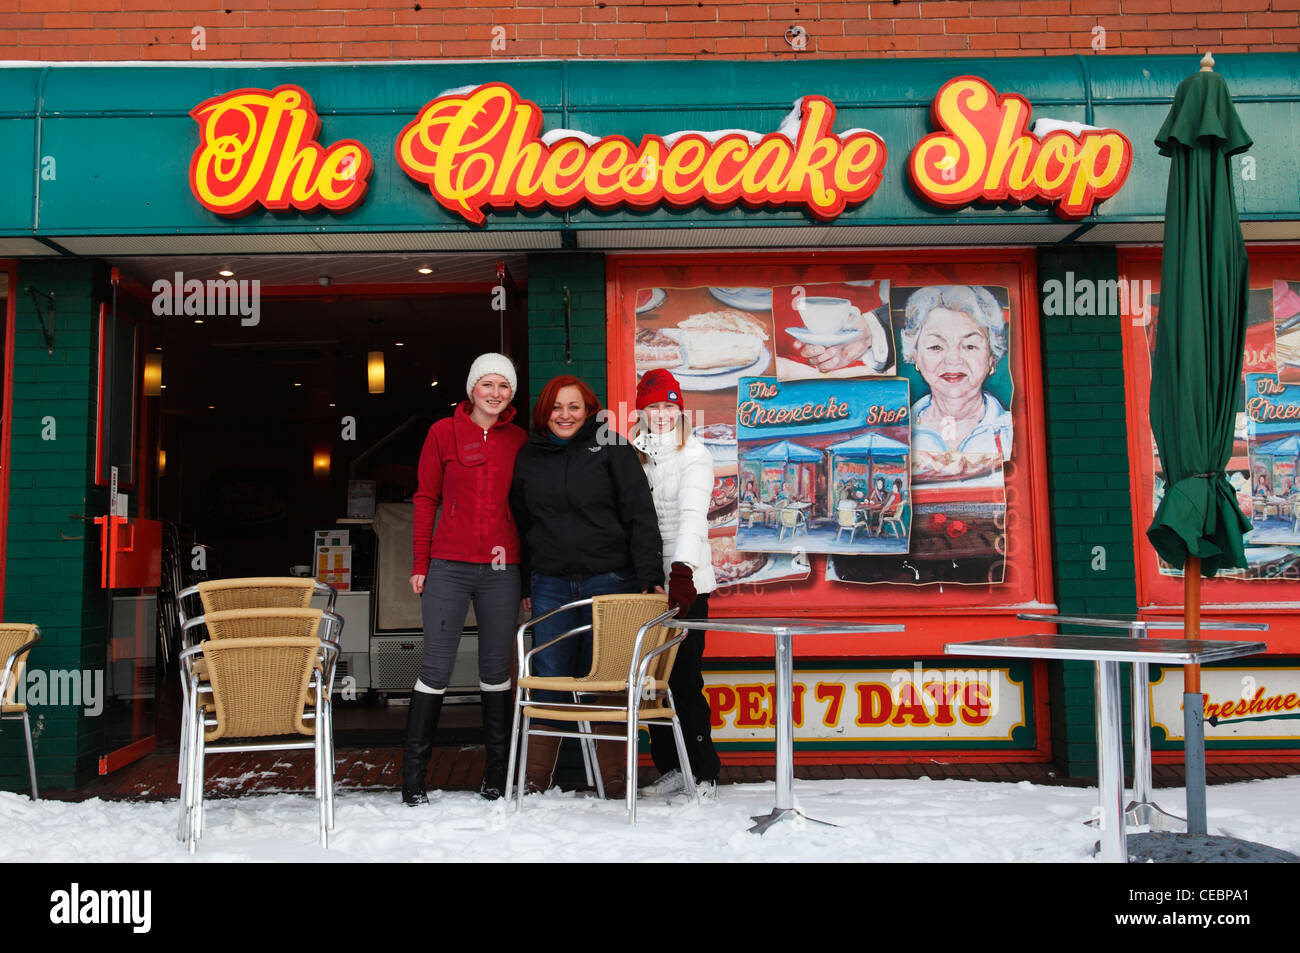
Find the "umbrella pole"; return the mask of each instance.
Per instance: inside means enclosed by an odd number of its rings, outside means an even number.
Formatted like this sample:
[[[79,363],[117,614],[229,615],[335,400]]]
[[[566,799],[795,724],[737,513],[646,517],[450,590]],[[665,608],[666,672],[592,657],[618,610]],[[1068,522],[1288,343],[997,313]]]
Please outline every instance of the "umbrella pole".
[[[1203,715],[1203,696],[1201,690],[1201,670],[1199,665],[1184,666],[1184,687],[1183,708],[1184,714],[1185,782],[1187,805],[1187,834],[1204,836],[1207,832],[1205,757],[1205,745]],[[1201,581],[1201,561],[1199,557],[1188,556],[1184,569],[1184,638],[1191,640],[1200,639]]]

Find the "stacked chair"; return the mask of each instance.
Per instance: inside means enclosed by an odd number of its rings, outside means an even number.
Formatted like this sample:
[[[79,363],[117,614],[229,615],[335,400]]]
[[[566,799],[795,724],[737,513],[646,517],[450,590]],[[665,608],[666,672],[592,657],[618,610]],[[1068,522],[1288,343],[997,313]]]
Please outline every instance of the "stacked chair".
[[[272,577],[205,581],[178,594],[183,649],[180,655],[183,699],[180,754],[181,810],[178,834],[194,852],[203,827],[204,760],[209,753],[229,751],[313,749],[315,757],[315,793],[319,803],[321,844],[328,847],[328,832],[333,829],[333,777],[332,686],[343,620],[332,612],[335,590],[309,579]],[[192,618],[185,615],[185,600],[197,596],[204,612]],[[311,598],[317,591],[328,595],[327,610],[309,608]]]
[[[35,624],[0,623],[0,682],[0,720],[21,720],[24,728],[32,799],[37,801],[38,795],[31,728],[26,704],[17,700],[17,689],[23,679],[28,653],[41,639],[39,628]]]
[[[573,602],[525,622],[516,632],[520,676],[516,690],[514,723],[508,766],[506,799],[510,799],[512,779],[518,786],[518,805],[522,809],[529,736],[535,735],[579,738],[589,782],[594,778],[599,797],[605,796],[600,771],[593,766],[595,743],[618,743],[626,746],[626,801],[629,823],[636,823],[638,731],[642,725],[671,725],[687,788],[699,799],[668,682],[678,647],[686,633],[663,624],[676,614],[662,594],[620,594],[594,597]],[[577,678],[545,678],[532,675],[532,658],[561,641],[587,631],[592,633],[593,655],[591,671]],[[526,632],[541,621],[564,611],[591,606],[592,625],[578,627],[530,650],[524,649]],[[571,702],[535,700],[532,693],[543,690],[569,694]],[[592,723],[622,726],[618,734],[593,733]],[[574,725],[577,730],[532,725],[537,719]],[[516,763],[519,767],[517,780],[513,778]]]

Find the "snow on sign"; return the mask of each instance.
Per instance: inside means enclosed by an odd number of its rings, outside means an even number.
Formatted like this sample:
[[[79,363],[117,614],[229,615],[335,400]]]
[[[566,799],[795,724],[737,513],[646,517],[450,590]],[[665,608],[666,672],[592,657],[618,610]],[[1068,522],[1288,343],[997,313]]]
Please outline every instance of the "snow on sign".
[[[742,202],[752,207],[799,205],[821,220],[835,218],[847,205],[863,203],[877,188],[886,159],[885,143],[875,133],[862,129],[831,133],[837,111],[828,99],[813,95],[802,96],[779,130],[766,135],[735,129],[712,132],[684,131],[667,136],[643,135],[639,145],[618,134],[598,138],[572,129],[542,133],[542,110],[507,84],[495,81],[471,89],[447,91],[427,104],[397,138],[397,164],[413,179],[426,185],[440,205],[476,225],[486,221],[483,209],[571,209],[583,201],[603,210],[619,206],[643,209],[665,204],[680,208],[704,201],[719,209]]]
[[[795,670],[793,692],[795,741],[875,742],[880,741],[935,742],[962,741],[1011,742],[1016,728],[1026,724],[1025,686],[1005,668],[961,670],[922,670],[918,664],[912,668],[847,670]],[[772,742],[775,736],[771,674],[757,670],[705,671],[705,694],[710,704],[714,740]]]
[[[1215,667],[1202,670],[1202,688],[1205,699],[1205,735],[1208,740],[1220,739],[1274,741],[1282,743],[1300,740],[1300,667]],[[1162,731],[1165,741],[1182,743],[1183,737],[1183,716],[1182,707],[1183,681],[1181,668],[1162,669],[1151,684],[1151,719],[1157,742]]]

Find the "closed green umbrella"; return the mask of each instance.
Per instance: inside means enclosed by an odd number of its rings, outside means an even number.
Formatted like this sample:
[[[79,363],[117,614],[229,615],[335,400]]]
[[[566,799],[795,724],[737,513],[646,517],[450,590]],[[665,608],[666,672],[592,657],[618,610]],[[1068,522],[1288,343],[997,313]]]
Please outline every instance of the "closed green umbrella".
[[[1152,363],[1150,415],[1165,480],[1165,493],[1146,535],[1162,559],[1185,570],[1185,637],[1199,637],[1200,575],[1214,576],[1221,568],[1246,567],[1243,536],[1251,528],[1224,473],[1233,448],[1235,413],[1239,403],[1248,295],[1248,261],[1231,187],[1229,158],[1253,144],[1238,118],[1224,79],[1212,71],[1213,60],[1207,55],[1200,71],[1180,83],[1170,112],[1155,140],[1162,154],[1171,158],[1166,210],[1156,348]],[[1189,833],[1204,833],[1204,744],[1199,667],[1188,666],[1184,698]],[[1192,787],[1199,766],[1199,805]]]

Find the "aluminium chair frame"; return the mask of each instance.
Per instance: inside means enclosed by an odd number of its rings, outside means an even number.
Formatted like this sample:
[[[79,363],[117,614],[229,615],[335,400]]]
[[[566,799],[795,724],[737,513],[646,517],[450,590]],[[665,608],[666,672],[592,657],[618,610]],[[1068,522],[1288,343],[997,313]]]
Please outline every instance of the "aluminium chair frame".
[[[580,741],[588,783],[594,775],[598,798],[604,799],[603,780],[597,765],[593,771],[594,743],[599,740],[623,740],[627,747],[625,771],[626,794],[625,799],[629,823],[636,824],[637,735],[641,724],[666,725],[672,728],[680,765],[688,790],[693,793],[697,804],[700,800],[691,770],[682,732],[671,690],[665,683],[664,694],[673,717],[666,724],[663,717],[645,719],[640,716],[641,703],[650,699],[643,690],[653,660],[681,643],[689,632],[684,629],[641,657],[646,632],[676,616],[678,609],[672,608],[639,626],[632,651],[623,705],[583,703],[578,701],[579,695],[589,694],[602,695],[610,692],[572,692],[573,702],[538,702],[531,698],[532,689],[517,684],[505,796],[507,803],[516,784],[517,811],[522,812],[529,734],[576,739]],[[532,719],[523,709],[530,706],[599,712],[627,712],[625,738],[592,733],[590,722],[578,722],[578,731],[529,727]],[[524,637],[527,629],[558,613],[593,605],[594,596],[568,603],[526,621],[518,628],[516,637],[519,679],[530,677],[530,661],[534,655],[570,637],[592,630],[593,624],[579,626],[525,652]],[[660,694],[654,689],[652,698]]]
[[[290,750],[313,749],[315,795],[319,805],[320,845],[328,848],[328,833],[334,829],[333,806],[333,758],[332,687],[325,684],[325,672],[333,673],[333,656],[338,656],[339,646],[320,639],[321,664],[312,672],[307,694],[315,693],[316,705],[312,740],[295,742],[271,741],[239,741],[210,744],[205,741],[205,728],[217,726],[215,715],[209,719],[197,703],[188,712],[193,742],[184,754],[187,760],[181,798],[183,840],[187,840],[190,853],[194,853],[203,828],[203,794],[205,758],[208,752]],[[189,664],[189,659],[203,652],[205,646],[201,643],[185,650],[179,657],[184,668],[191,668],[191,691],[197,699],[199,676]]]
[[[193,739],[201,734],[197,726],[204,717],[203,696],[211,694],[211,686],[199,677],[199,672],[189,672],[182,662],[180,669],[182,692],[182,716],[178,760],[178,782],[181,786],[180,811],[177,838],[185,841],[189,835],[191,811],[189,790],[193,779]],[[331,776],[334,762],[334,742],[332,728],[332,693],[336,662],[341,650],[341,635],[344,619],[331,611],[320,610],[326,632],[317,634],[323,644],[333,649],[322,661],[322,683],[325,689],[325,702],[331,716],[330,727],[325,739]],[[189,631],[205,624],[205,614],[184,621],[181,630],[182,650],[177,659],[184,660],[202,646],[202,641],[191,645],[188,636]],[[328,804],[327,826],[330,831],[334,829],[332,791]],[[315,718],[315,711],[304,714],[304,720]]]
[[[32,801],[39,800],[35,766],[33,741],[28,710],[25,704],[22,712],[5,715],[2,711],[4,700],[8,693],[10,679],[18,665],[21,658],[43,639],[38,626],[32,625],[33,638],[13,651],[4,661],[3,668],[0,672],[0,720],[22,721],[24,730]]]
[[[237,581],[239,576],[228,580],[206,580],[177,592],[175,598],[176,611],[180,624],[180,635],[178,656],[192,645],[188,634],[190,630],[204,623],[204,611],[192,617],[185,613],[185,599],[200,597],[202,587],[207,583],[216,582]],[[184,784],[184,770],[186,748],[188,741],[188,688],[183,665],[179,671],[182,683],[182,723],[179,743],[181,756],[178,760],[178,783]],[[333,612],[338,592],[334,587],[312,579],[313,595],[326,595],[327,603],[323,612],[333,620],[337,621],[338,633],[341,639],[342,618]],[[246,577],[250,579],[292,579],[304,584],[308,577]]]

